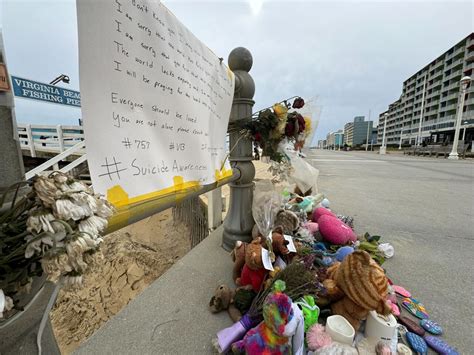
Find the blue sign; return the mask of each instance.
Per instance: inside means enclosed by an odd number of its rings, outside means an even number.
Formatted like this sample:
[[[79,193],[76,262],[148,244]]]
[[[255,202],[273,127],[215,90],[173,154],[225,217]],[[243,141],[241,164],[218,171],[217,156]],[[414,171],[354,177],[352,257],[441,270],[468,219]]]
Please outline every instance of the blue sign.
[[[78,107],[81,107],[80,92],[59,87],[13,76],[11,76],[13,87],[13,91],[15,96],[53,103]]]

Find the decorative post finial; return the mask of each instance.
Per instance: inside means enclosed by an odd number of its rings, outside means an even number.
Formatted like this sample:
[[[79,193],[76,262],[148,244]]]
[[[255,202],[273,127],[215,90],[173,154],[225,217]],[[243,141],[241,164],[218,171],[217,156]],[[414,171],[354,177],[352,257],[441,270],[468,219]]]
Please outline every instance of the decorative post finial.
[[[230,188],[230,205],[228,213],[224,222],[223,245],[224,249],[231,250],[234,246],[236,241],[251,241],[251,233],[254,223],[252,212],[253,191],[254,185],[253,180],[255,176],[255,168],[253,164],[252,144],[251,140],[244,138],[240,139],[240,132],[231,132],[229,140],[231,150],[229,160],[232,167],[240,171],[240,178],[234,182],[229,184]],[[254,104],[253,98],[255,91],[255,84],[249,72],[252,67],[253,61],[250,51],[242,47],[238,47],[231,51],[229,55],[228,62],[230,68],[235,75],[235,85],[234,98],[230,118],[231,122],[242,118],[249,117],[252,113],[252,108]]]

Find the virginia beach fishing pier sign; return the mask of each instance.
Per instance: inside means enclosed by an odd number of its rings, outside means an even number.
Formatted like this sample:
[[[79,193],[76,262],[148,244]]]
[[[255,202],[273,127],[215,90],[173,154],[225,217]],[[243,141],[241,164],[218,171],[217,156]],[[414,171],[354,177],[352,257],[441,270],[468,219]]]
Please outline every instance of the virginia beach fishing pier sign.
[[[27,98],[40,101],[77,107],[81,107],[81,101],[80,92],[59,87],[14,76],[11,76],[14,95],[18,97]]]

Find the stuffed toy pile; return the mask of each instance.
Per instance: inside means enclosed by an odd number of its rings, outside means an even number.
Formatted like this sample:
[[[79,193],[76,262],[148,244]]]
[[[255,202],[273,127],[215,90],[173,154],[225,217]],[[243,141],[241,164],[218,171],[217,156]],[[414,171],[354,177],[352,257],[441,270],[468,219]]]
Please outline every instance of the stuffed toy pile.
[[[228,353],[253,355],[308,354],[321,355],[350,354],[394,354],[407,355],[426,352],[429,347],[442,354],[459,354],[456,350],[441,339],[442,327],[430,318],[423,305],[401,286],[394,285],[381,266],[386,260],[394,256],[394,248],[388,243],[382,243],[380,236],[373,236],[367,233],[358,236],[354,230],[354,221],[352,217],[335,213],[329,209],[330,202],[320,194],[305,196],[286,192],[281,206],[275,206],[272,228],[263,234],[255,224],[250,242],[237,242],[232,252],[234,289],[223,285],[218,286],[209,304],[211,312],[227,310],[235,324],[218,332],[214,344],[220,354]],[[266,228],[265,224],[259,223],[260,228]]]

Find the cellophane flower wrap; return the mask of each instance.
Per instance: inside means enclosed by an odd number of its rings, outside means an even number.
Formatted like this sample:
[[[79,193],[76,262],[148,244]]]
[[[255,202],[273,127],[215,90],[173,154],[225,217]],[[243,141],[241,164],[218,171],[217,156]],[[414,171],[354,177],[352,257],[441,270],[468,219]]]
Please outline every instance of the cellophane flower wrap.
[[[271,260],[273,263],[275,260],[272,248],[271,233],[273,229],[276,217],[278,212],[281,208],[282,204],[282,195],[276,191],[271,181],[269,180],[256,181],[253,198],[252,209],[252,214],[255,222],[260,232],[266,240],[267,248],[270,254]]]

